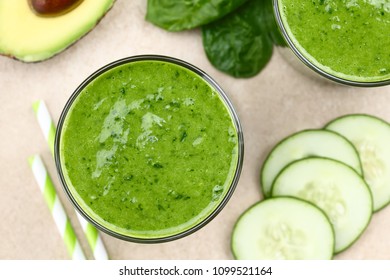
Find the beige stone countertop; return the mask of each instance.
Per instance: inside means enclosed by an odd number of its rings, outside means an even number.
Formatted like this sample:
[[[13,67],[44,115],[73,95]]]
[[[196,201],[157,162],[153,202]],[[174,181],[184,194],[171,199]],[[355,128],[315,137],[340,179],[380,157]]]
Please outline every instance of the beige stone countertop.
[[[299,130],[311,128],[320,128],[333,118],[350,113],[363,113],[372,114],[390,121],[390,87],[370,88],[355,88],[338,85],[306,76],[293,67],[276,51],[267,67],[258,75],[249,79],[235,79],[216,70],[208,61],[202,47],[201,33],[199,29],[177,33],[167,32],[145,21],[146,0],[117,0],[112,9],[90,33],[64,52],[44,62],[28,64],[0,56],[0,249],[0,259],[69,259],[67,251],[30,169],[26,158],[34,154],[41,154],[88,258],[93,258],[72,206],[60,186],[52,157],[33,113],[32,103],[39,99],[45,100],[53,119],[57,122],[63,107],[74,90],[86,77],[105,64],[124,57],[142,54],[158,54],[172,56],[196,65],[212,76],[228,94],[239,116],[244,130],[245,156],[241,177],[233,196],[221,213],[210,223],[194,234],[173,242],[149,245],[126,242],[101,233],[103,240],[111,259],[233,259],[230,248],[230,237],[234,223],[243,211],[262,198],[260,189],[259,172],[266,155],[277,142],[288,135]],[[373,215],[371,223],[358,241],[351,247],[334,258],[339,259],[390,259],[390,206]]]

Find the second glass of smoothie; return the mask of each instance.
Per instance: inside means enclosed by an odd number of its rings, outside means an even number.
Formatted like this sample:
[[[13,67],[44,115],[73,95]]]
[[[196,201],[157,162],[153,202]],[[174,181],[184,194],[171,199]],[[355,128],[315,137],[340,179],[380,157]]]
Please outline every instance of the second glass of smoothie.
[[[281,31],[290,48],[301,61],[316,72],[333,81],[354,86],[381,86],[390,84],[390,0],[274,0],[274,12]]]

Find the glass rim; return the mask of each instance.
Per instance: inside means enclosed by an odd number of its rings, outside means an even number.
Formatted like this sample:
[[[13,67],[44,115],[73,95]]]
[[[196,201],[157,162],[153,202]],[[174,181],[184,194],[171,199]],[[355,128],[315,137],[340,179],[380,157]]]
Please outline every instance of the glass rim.
[[[273,10],[276,22],[282,35],[288,46],[292,51],[299,59],[305,65],[318,74],[334,82],[341,84],[350,86],[363,87],[378,87],[383,86],[390,85],[390,78],[382,81],[371,81],[365,82],[345,79],[332,74],[324,70],[317,66],[312,62],[304,55],[298,49],[294,43],[291,39],[285,27],[280,13],[279,4],[279,0],[273,0]]]
[[[244,143],[242,127],[238,116],[230,100],[224,91],[213,78],[199,68],[183,60],[168,56],[149,54],[126,57],[112,62],[100,68],[87,77],[74,91],[66,102],[59,119],[56,131],[54,145],[54,154],[56,169],[59,180],[66,195],[79,214],[99,230],[107,234],[122,240],[138,243],[160,243],[167,242],[179,239],[189,235],[197,231],[202,228],[217,216],[226,205],[233,194],[238,183],[242,168],[244,153]],[[207,82],[218,94],[225,106],[235,127],[237,135],[237,161],[233,178],[228,190],[222,199],[212,211],[199,222],[187,229],[167,236],[150,238],[136,237],[117,232],[99,223],[93,218],[82,208],[73,195],[66,181],[63,171],[60,154],[61,135],[64,123],[68,113],[72,105],[84,88],[101,75],[106,72],[114,68],[124,64],[132,63],[138,61],[159,61],[166,62],[181,66],[197,75]]]

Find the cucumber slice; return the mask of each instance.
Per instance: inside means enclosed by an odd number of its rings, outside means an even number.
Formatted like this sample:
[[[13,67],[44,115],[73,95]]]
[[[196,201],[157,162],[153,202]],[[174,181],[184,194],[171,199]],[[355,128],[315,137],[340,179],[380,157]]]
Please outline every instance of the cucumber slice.
[[[349,165],[360,174],[362,174],[362,169],[358,153],[355,148],[345,137],[333,132],[325,130],[317,130],[313,129],[298,132],[284,139],[275,146],[266,159],[262,167],[260,178],[262,187],[263,195],[268,198],[271,194],[271,187],[275,178],[284,167],[293,161],[310,156],[316,156],[336,159]]]
[[[334,235],[332,227],[326,215],[317,207],[305,201],[299,199],[288,197],[279,197],[267,199],[255,204],[243,213],[237,221],[233,231],[231,243],[233,255],[237,259],[265,259],[269,260],[284,259],[331,259],[333,255],[334,245]]]
[[[313,157],[295,161],[284,168],[275,180],[272,189],[272,196],[294,196],[308,201],[314,204],[323,210],[327,215],[333,226],[335,233],[335,253],[340,252],[353,244],[366,228],[372,216],[373,204],[370,190],[363,178],[354,170],[349,166],[336,160],[324,158]]]
[[[352,142],[358,151],[362,162],[364,177],[370,188],[373,196],[374,204],[374,211],[378,211],[390,203],[390,125],[385,121],[374,116],[357,114],[343,116],[336,119],[329,123],[325,128],[329,130],[335,131],[343,135]]]

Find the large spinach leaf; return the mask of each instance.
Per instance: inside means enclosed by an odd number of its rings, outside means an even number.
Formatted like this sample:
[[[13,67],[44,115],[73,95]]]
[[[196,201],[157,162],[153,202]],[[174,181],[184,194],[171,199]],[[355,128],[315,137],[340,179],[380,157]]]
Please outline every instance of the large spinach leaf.
[[[194,28],[211,22],[222,17],[235,9],[248,0],[167,0],[148,0],[147,5],[147,10],[146,19],[156,25],[170,31],[177,31]]]
[[[270,59],[272,55],[273,45],[274,40],[279,44],[284,44],[276,25],[272,10],[271,0],[251,0],[232,13],[219,20],[213,22],[207,25],[202,28],[203,39],[203,43],[206,54],[211,63],[218,69],[235,77],[250,77],[255,75],[263,69]]]

